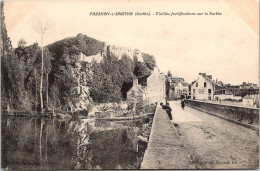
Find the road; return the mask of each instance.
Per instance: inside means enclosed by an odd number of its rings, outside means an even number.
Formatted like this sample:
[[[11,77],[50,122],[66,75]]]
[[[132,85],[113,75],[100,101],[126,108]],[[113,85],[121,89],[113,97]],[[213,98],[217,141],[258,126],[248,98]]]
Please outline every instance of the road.
[[[191,157],[193,163],[197,169],[249,169],[258,168],[259,164],[259,134],[255,131],[227,121],[211,115],[186,106],[184,110],[181,107],[180,101],[173,101],[169,103],[172,109],[173,121],[179,134],[181,138],[184,142],[184,145]]]

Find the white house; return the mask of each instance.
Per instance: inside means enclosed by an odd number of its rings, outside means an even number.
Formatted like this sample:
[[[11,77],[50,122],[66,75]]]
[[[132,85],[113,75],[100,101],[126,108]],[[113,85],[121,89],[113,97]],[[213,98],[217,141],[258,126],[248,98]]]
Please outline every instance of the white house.
[[[212,100],[213,98],[213,94],[215,90],[215,84],[212,80],[212,76],[210,75],[207,76],[206,73],[199,73],[199,76],[197,80],[193,82],[192,81],[191,88],[191,99],[196,100]]]
[[[206,73],[199,73],[199,75],[198,79],[191,84],[191,99],[198,100],[216,100],[233,99],[233,94],[228,88],[223,85],[218,84],[218,83],[213,80],[212,79],[212,75],[206,75]]]

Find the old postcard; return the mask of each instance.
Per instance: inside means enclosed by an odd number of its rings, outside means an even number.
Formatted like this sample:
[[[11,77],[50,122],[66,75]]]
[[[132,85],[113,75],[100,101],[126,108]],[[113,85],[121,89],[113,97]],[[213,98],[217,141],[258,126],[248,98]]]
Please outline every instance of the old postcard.
[[[259,163],[259,0],[95,0],[22,0],[1,1],[1,162],[1,168],[5,170],[46,170],[129,169],[258,169]]]

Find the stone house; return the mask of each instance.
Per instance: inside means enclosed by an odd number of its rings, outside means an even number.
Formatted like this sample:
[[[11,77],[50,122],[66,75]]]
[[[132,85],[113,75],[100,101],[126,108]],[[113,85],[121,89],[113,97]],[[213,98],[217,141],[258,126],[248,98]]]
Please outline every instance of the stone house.
[[[165,98],[165,75],[159,72],[159,69],[156,67],[154,67],[154,70],[153,70],[151,75],[147,77],[137,78],[136,77],[133,81],[133,85],[129,91],[127,91],[127,100],[133,100],[133,99],[143,104],[148,104],[160,101],[163,101]],[[142,81],[142,86],[141,84],[139,81]]]
[[[142,102],[145,98],[146,100],[147,93],[147,89],[146,87],[139,84],[138,78],[134,78],[133,83],[133,85],[130,90],[127,91],[127,100],[132,101]]]
[[[164,74],[160,73],[158,67],[154,67],[154,70],[153,70],[151,75],[147,78],[147,91],[148,95],[146,101],[147,99],[148,103],[152,103],[160,101],[165,100],[166,95],[165,84],[165,78],[166,78]]]

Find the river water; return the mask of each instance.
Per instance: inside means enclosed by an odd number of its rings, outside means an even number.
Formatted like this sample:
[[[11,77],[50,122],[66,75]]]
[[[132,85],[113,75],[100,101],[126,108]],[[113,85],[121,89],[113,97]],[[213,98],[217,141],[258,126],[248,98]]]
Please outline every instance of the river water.
[[[139,169],[140,163],[138,156],[140,156],[140,150],[138,150],[138,138],[147,123],[147,120],[132,121],[124,122],[120,121],[89,120],[85,119],[71,120],[63,120],[43,118],[9,117],[2,117],[2,168],[9,169]]]

